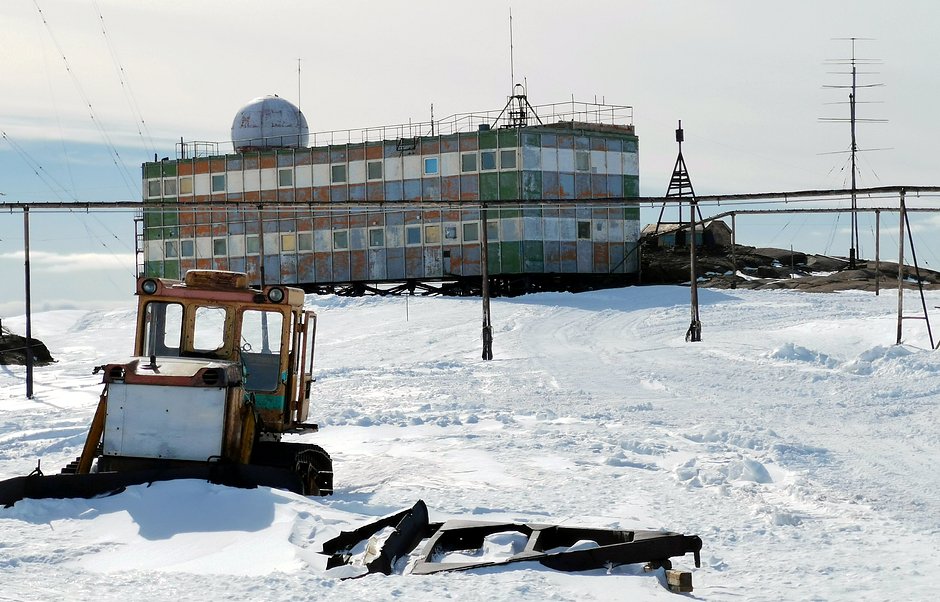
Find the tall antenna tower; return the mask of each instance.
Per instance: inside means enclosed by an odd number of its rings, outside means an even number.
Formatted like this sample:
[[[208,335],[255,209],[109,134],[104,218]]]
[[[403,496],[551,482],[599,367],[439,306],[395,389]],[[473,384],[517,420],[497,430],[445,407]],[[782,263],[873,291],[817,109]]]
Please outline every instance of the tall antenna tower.
[[[855,270],[859,243],[857,203],[857,152],[883,149],[859,149],[857,144],[856,127],[858,123],[885,123],[886,119],[858,119],[856,109],[857,104],[873,104],[877,101],[859,102],[857,96],[858,88],[870,88],[884,86],[880,83],[858,84],[858,75],[870,75],[879,73],[875,71],[858,71],[859,66],[877,65],[882,63],[879,59],[857,58],[856,53],[856,41],[871,41],[871,38],[849,37],[851,38],[833,38],[838,41],[851,41],[851,54],[849,58],[827,60],[825,64],[851,67],[849,71],[833,71],[828,73],[839,75],[851,75],[851,83],[838,85],[824,85],[823,88],[840,89],[849,89],[848,103],[849,107],[849,118],[820,118],[824,122],[850,123],[850,149],[846,151],[837,151],[834,155],[846,152],[850,153],[851,176],[851,239],[849,253],[849,268]],[[829,104],[846,104],[841,102]]]

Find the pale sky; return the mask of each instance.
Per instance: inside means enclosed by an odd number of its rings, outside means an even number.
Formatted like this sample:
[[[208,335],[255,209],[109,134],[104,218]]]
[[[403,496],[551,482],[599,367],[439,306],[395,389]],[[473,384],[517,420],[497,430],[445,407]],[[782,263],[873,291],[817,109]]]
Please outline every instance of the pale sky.
[[[887,3],[872,0],[761,2],[751,0],[539,1],[482,0],[470,3],[423,0],[368,2],[201,0],[4,0],[0,5],[2,35],[0,128],[9,138],[0,142],[0,201],[140,199],[140,163],[157,155],[174,157],[178,139],[227,141],[234,113],[252,97],[275,93],[300,104],[313,132],[428,120],[431,102],[436,117],[501,108],[511,90],[508,14],[512,8],[515,80],[527,82],[530,103],[538,105],[574,99],[632,106],[639,140],[641,194],[663,195],[676,157],[674,130],[680,118],[685,129],[684,154],[697,194],[840,188],[848,186],[847,156],[819,154],[849,149],[848,124],[822,124],[818,118],[847,116],[845,92],[822,87],[850,81],[825,61],[849,57],[850,43],[832,38],[858,37],[856,56],[882,60],[859,83],[884,83],[884,87],[861,89],[858,99],[881,102],[859,106],[859,117],[888,119],[888,123],[859,126],[859,147],[892,149],[861,155],[859,186],[940,184],[933,169],[933,138],[940,129],[940,70],[936,66],[940,5],[930,0]],[[32,215],[34,309],[130,298],[133,288],[133,230],[130,214]],[[828,217],[777,217],[739,225],[739,241],[846,255],[849,223]],[[0,317],[22,313],[22,214],[0,211]],[[933,267],[940,267],[940,251],[924,241],[917,258]],[[874,245],[868,222],[863,220],[862,255],[872,256]],[[916,226],[922,234],[940,224],[940,219],[920,214]],[[895,233],[883,233],[882,247],[896,245]],[[298,100],[297,58],[303,66]]]

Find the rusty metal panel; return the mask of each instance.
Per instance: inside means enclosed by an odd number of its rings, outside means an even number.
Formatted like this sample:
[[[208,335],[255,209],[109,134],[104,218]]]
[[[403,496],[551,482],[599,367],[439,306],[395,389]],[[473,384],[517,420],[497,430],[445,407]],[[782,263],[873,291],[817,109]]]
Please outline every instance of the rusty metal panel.
[[[605,198],[612,195],[609,195],[607,184],[608,182],[608,177],[603,174],[592,174],[591,181],[592,194],[593,198]]]
[[[386,253],[387,277],[390,279],[404,279],[406,274],[405,267],[405,251],[403,247],[396,247],[394,248],[387,248]]]
[[[367,224],[371,227],[381,226],[385,225],[386,220],[384,212],[369,212],[367,215]]]
[[[350,253],[347,251],[335,251],[333,254],[333,282],[346,282],[350,281]]]
[[[316,277],[314,281],[321,283],[333,282],[332,257],[332,253],[328,252],[317,252],[313,254],[314,256],[314,264]]]
[[[348,201],[348,190],[346,185],[335,185],[330,187],[330,202],[344,202]]]
[[[361,228],[367,226],[367,215],[365,212],[352,210],[348,216],[348,228]],[[334,220],[334,224],[336,223]]]
[[[249,281],[255,284],[260,284],[260,257],[256,256],[250,256],[246,258],[246,270],[245,270],[249,277]]]
[[[443,267],[443,271],[445,275],[462,275],[462,251],[463,247],[460,245],[449,245],[444,248],[442,253]]]
[[[212,269],[212,259],[206,259],[200,258],[195,261],[195,265],[196,269]]]
[[[426,178],[421,180],[422,186],[422,200],[427,201],[436,201],[441,200],[441,183],[440,178],[434,177]]]
[[[265,280],[265,284],[277,283],[281,283],[280,259],[280,255],[265,255],[264,258]]]
[[[560,257],[561,267],[560,271],[564,273],[575,273],[578,269],[578,251],[577,242],[573,241],[563,241],[559,243],[560,249]]]
[[[459,134],[459,150],[462,152],[471,151],[475,151],[479,149],[478,134],[474,132],[472,133],[463,133]]]
[[[610,249],[608,243],[604,242],[595,242],[593,245],[593,272],[600,274],[607,273],[610,267],[609,262],[610,259],[609,254]]]
[[[460,176],[448,176],[441,178],[440,186],[440,199],[444,201],[455,201],[460,200]]]
[[[377,248],[368,250],[368,279],[373,280],[383,280],[387,278],[386,259],[386,249]]]
[[[426,155],[438,155],[441,151],[440,137],[435,137],[433,138],[424,138],[421,142],[421,154]]]
[[[313,253],[302,253],[298,255],[297,268],[297,280],[301,283],[310,283],[316,281],[316,277]]]
[[[439,277],[443,275],[442,249],[439,247],[436,246],[432,247],[424,247],[424,277]]]
[[[350,280],[355,281],[369,280],[369,273],[368,250],[354,250],[349,252],[350,270]]]
[[[479,276],[481,273],[481,250],[479,244],[462,244],[461,261],[461,275],[466,276]]]
[[[576,268],[579,273],[592,273],[593,269],[593,243],[589,240],[577,240],[577,264]]]
[[[458,142],[456,134],[445,136],[440,136],[440,152],[443,153],[458,152]]]
[[[469,175],[460,175],[460,200],[479,200],[480,196],[479,176],[475,174]]]
[[[622,261],[624,257],[624,247],[623,243],[616,242],[618,243],[610,243],[608,247],[609,261],[610,266],[607,271],[614,273],[623,273],[626,271],[625,266],[625,262]]]
[[[560,243],[557,241],[545,241],[543,244],[543,268],[545,273],[561,272],[561,254]]]
[[[365,148],[365,158],[368,160],[375,160],[384,158],[383,143],[379,142],[373,143],[368,143]]]
[[[310,149],[294,149],[294,165],[297,166],[310,165],[312,162],[312,154]]]
[[[298,283],[297,276],[297,256],[292,253],[284,253],[280,259],[280,283],[293,284]]]
[[[385,193],[384,184],[381,182],[370,182],[366,184],[367,189],[366,192],[367,200],[372,201],[380,201],[385,200]]]
[[[587,199],[591,198],[591,174],[585,173],[577,173],[575,176],[575,196],[579,199]]]
[[[573,173],[558,173],[558,193],[557,197],[553,196],[550,198],[571,199],[575,198],[575,177]]]
[[[407,278],[418,278],[423,277],[424,262],[423,251],[422,247],[418,246],[414,247],[405,247],[405,274]]]
[[[336,229],[346,229],[350,227],[349,220],[349,213],[337,213],[332,216],[331,221],[331,228],[335,230]]]
[[[275,168],[277,160],[276,156],[272,153],[265,153],[260,156],[260,168]]]
[[[365,159],[365,147],[361,144],[354,144],[348,146],[347,151],[347,161],[361,161]]]

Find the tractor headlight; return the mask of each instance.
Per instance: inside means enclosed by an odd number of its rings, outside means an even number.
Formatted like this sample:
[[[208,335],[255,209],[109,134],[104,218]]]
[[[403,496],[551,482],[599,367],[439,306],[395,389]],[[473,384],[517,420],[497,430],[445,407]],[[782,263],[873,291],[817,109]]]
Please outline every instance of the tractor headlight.
[[[280,288],[271,288],[267,293],[267,297],[270,302],[275,303],[279,303],[283,301],[285,297],[284,289]]]
[[[142,282],[141,287],[141,291],[146,294],[150,295],[155,294],[158,288],[157,282],[152,279],[147,279]]]

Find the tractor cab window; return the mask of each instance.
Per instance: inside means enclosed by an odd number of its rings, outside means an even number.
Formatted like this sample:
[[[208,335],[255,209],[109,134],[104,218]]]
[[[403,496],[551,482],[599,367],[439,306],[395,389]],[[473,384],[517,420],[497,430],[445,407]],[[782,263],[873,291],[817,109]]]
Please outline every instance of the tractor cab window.
[[[196,306],[194,316],[194,324],[192,350],[195,354],[218,354],[223,353],[226,346],[225,336],[226,308],[214,306]]]
[[[182,304],[152,301],[145,306],[141,350],[144,355],[175,356],[179,355],[182,330],[182,323],[183,309]]]
[[[281,347],[284,325],[284,316],[281,312],[247,309],[242,314],[240,341],[241,351],[240,355],[247,375],[247,389],[257,391],[274,391],[280,382],[281,358]]]

